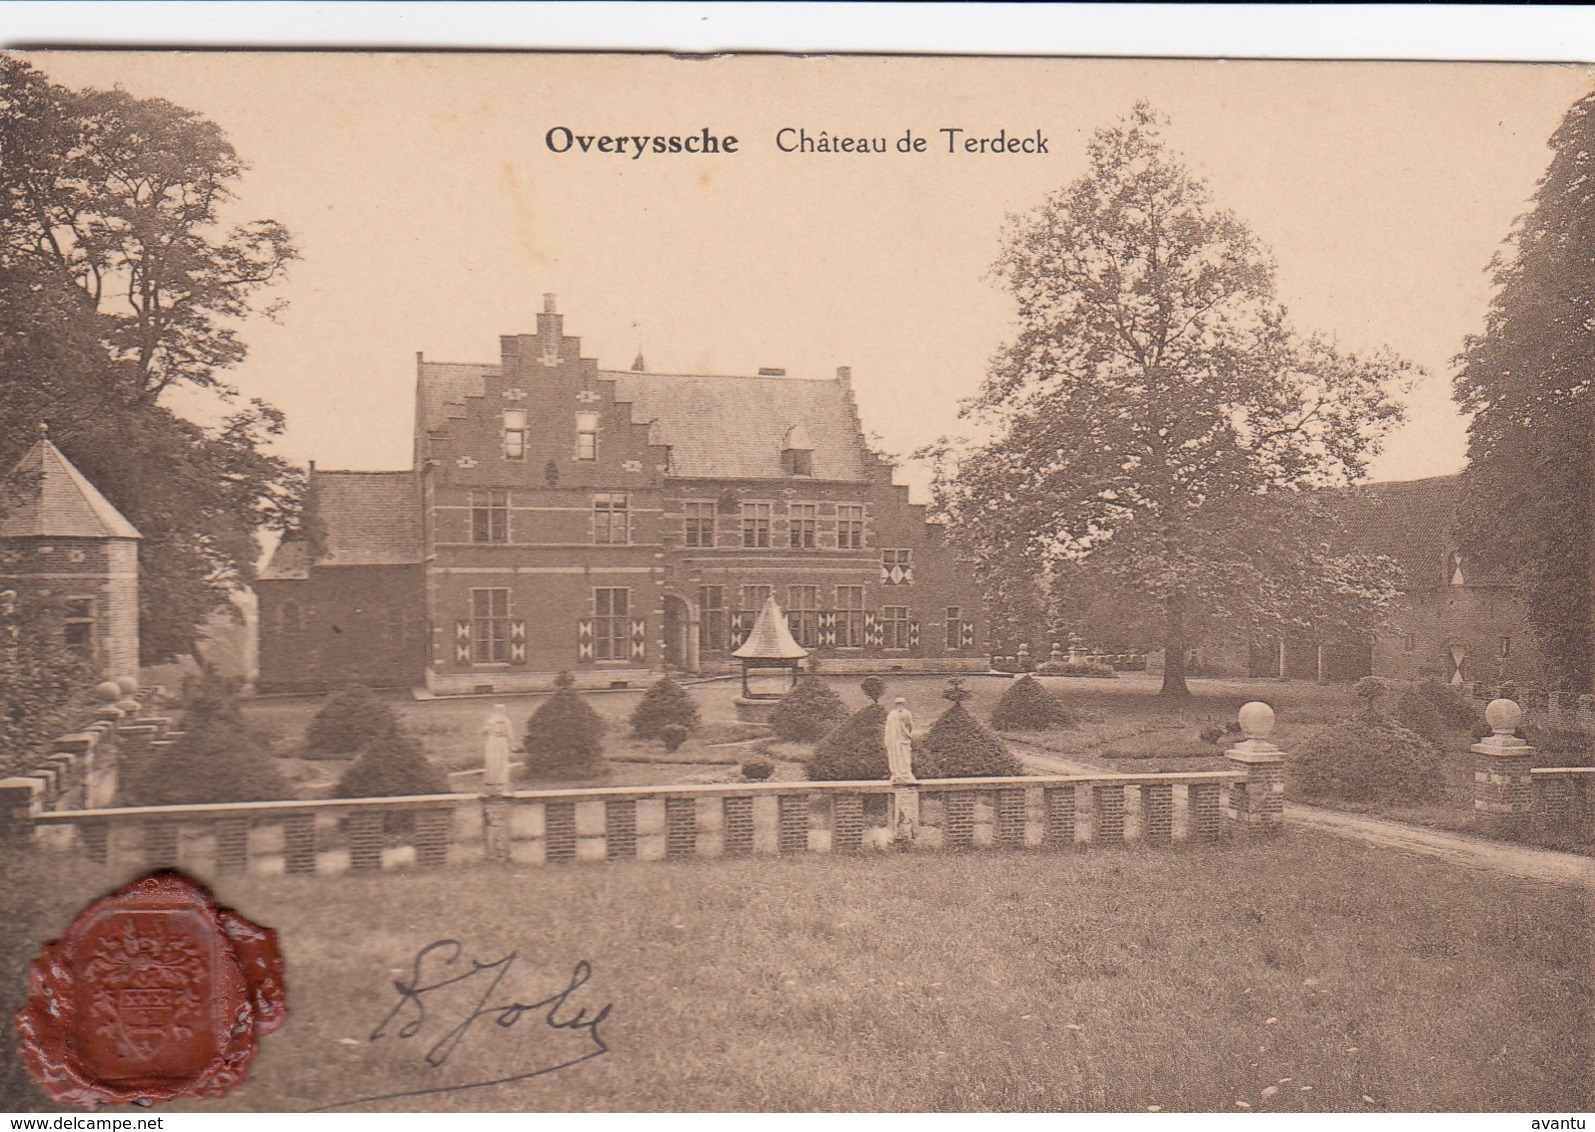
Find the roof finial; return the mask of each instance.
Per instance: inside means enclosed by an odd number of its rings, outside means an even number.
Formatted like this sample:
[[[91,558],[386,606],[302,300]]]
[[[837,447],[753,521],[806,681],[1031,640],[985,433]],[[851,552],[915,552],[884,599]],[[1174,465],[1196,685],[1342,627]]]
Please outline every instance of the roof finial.
[[[41,440],[48,439],[49,429],[48,423],[44,421],[40,421],[37,427]]]

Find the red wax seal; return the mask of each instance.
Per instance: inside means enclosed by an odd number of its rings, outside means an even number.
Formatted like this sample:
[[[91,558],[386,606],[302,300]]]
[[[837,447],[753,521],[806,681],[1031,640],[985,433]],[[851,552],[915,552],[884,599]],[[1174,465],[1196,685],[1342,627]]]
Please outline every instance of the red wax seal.
[[[16,1017],[24,1063],[55,1101],[86,1106],[108,1103],[150,1103],[185,1096],[218,1096],[243,1080],[261,1036],[279,1027],[286,1017],[281,961],[274,934],[217,905],[207,889],[181,874],[161,870],[87,906],[59,941],[46,944],[32,966],[30,996]]]

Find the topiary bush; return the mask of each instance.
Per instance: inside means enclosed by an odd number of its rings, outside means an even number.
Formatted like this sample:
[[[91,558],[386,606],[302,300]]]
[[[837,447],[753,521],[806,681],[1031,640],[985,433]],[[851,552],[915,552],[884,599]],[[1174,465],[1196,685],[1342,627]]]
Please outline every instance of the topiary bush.
[[[1086,661],[1048,661],[1038,666],[1035,670],[1037,675],[1072,677],[1117,678],[1117,673],[1112,667],[1098,663]]]
[[[991,713],[991,725],[1001,731],[1039,731],[1071,726],[1075,721],[1072,715],[1057,698],[1040,685],[1033,677],[1026,675],[1010,683]]]
[[[879,676],[872,675],[865,678],[860,684],[860,688],[870,701],[878,704],[887,689],[887,683]]]
[[[883,779],[890,777],[884,741],[884,732],[887,710],[873,701],[842,721],[815,746],[813,756],[806,765],[806,775],[812,781],[857,781]]]
[[[528,721],[524,742],[525,774],[576,777],[594,775],[601,769],[603,721],[574,689],[574,679],[566,672],[556,679],[556,691],[537,708]]]
[[[821,739],[847,715],[846,707],[842,699],[825,681],[813,676],[804,676],[790,693],[785,696],[772,712],[770,723],[773,734],[779,739],[795,742],[807,742]]]
[[[1202,742],[1216,745],[1224,739],[1226,731],[1223,725],[1214,724],[1203,727],[1198,734]]]
[[[933,779],[942,778],[990,777],[1021,775],[1024,771],[1017,758],[965,708],[962,702],[956,700],[935,722],[915,749],[914,768],[917,777]]]
[[[366,686],[354,686],[336,694],[315,715],[306,732],[305,745],[310,752],[323,755],[345,755],[361,751],[371,744],[384,741],[397,733],[398,723],[393,711]]]
[[[629,719],[634,738],[662,739],[664,727],[674,725],[682,727],[690,732],[698,727],[700,720],[699,711],[689,692],[674,680],[667,676],[653,683],[633,710]]]
[[[170,747],[155,748],[147,757],[123,764],[119,786],[119,802],[123,805],[181,805],[279,800],[292,797],[292,790],[273,765],[268,743],[244,722],[236,700],[224,683],[207,687],[201,696],[190,696],[191,709],[184,716],[181,732]]]
[[[774,765],[768,761],[760,759],[746,761],[741,766],[740,771],[743,778],[748,781],[762,781],[767,780],[774,774]]]
[[[427,759],[421,742],[396,732],[387,738],[369,744],[345,771],[334,788],[332,798],[391,797],[449,793],[449,786],[446,774]]]
[[[660,739],[667,753],[675,753],[684,743],[690,734],[687,728],[679,724],[668,724],[660,729]]]
[[[1459,731],[1472,732],[1482,719],[1481,713],[1472,703],[1461,698],[1445,685],[1431,679],[1420,682],[1411,691],[1427,700],[1438,711],[1440,718],[1445,725]]]
[[[1356,717],[1345,725],[1325,729],[1295,750],[1288,767],[1293,786],[1304,797],[1364,802],[1415,803],[1438,801],[1444,793],[1444,754],[1434,743],[1389,717],[1373,714]]]

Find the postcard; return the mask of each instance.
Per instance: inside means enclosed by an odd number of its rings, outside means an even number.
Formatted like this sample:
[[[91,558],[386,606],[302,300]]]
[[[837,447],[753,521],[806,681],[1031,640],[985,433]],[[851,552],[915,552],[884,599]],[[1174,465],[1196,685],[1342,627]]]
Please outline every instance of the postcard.
[[[1592,79],[1587,65],[885,56],[16,50],[0,56],[0,864],[4,879],[0,1107],[40,1114],[153,1098],[165,1112],[1536,1112],[1556,1128],[1591,1108],[1592,445]]]

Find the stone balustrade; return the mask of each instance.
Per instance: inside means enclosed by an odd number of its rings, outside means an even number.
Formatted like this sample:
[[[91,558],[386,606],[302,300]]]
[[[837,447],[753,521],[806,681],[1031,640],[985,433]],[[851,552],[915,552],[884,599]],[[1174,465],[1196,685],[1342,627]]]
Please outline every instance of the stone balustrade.
[[[884,781],[763,783],[525,791],[483,796],[456,794],[399,798],[274,802],[26,812],[30,799],[0,796],[0,822],[12,837],[30,837],[42,847],[83,851],[97,861],[138,868],[178,867],[202,877],[232,872],[324,874],[497,859],[526,864],[855,852],[876,850],[1039,849],[1128,843],[1155,846],[1216,840],[1225,832],[1223,792],[1253,785],[1246,770],[1176,774],[1118,774],[938,780],[897,787]]]

